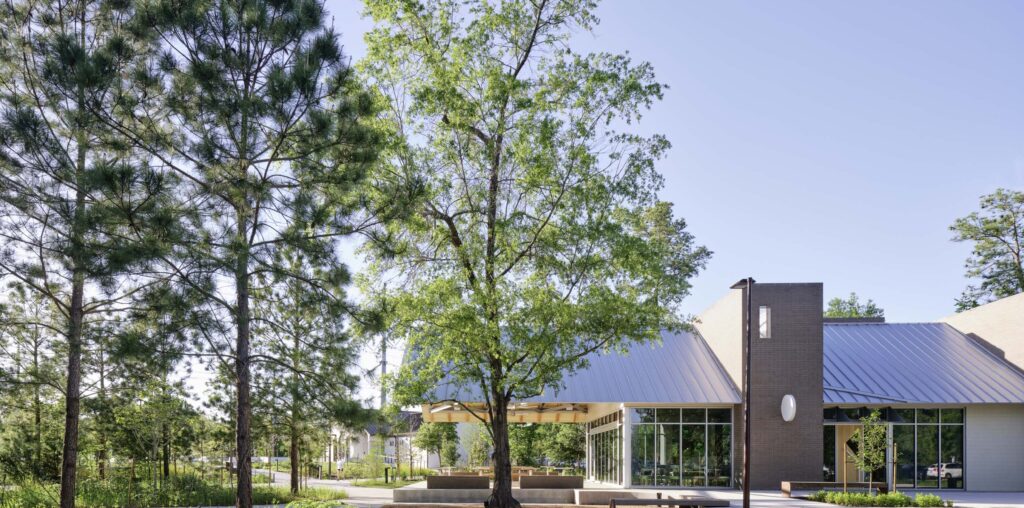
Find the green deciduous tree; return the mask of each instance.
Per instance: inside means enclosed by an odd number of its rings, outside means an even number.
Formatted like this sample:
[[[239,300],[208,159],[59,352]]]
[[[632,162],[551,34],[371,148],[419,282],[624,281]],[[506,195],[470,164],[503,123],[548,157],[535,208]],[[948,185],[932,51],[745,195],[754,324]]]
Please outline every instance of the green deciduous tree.
[[[586,437],[584,427],[579,424],[542,424],[538,430],[540,446],[548,462],[574,466],[584,460],[585,456]]]
[[[544,455],[538,430],[541,426],[533,424],[514,424],[509,426],[509,447],[512,464],[518,466],[535,466],[540,465]]]
[[[0,9],[0,148],[0,240],[5,245],[0,257],[0,275],[44,297],[60,316],[59,325],[66,354],[65,401],[60,506],[70,508],[74,503],[78,456],[84,339],[89,320],[101,313],[116,311],[138,287],[130,276],[166,247],[175,217],[169,210],[169,179],[140,156],[119,132],[106,127],[94,112],[111,111],[120,99],[125,70],[140,49],[124,26],[133,5],[129,2],[80,0],[76,1],[10,1]]]
[[[835,297],[828,301],[827,307],[824,313],[824,317],[831,318],[880,318],[884,317],[884,310],[876,305],[870,298],[865,302],[861,303],[856,293],[852,292],[846,299]]]
[[[487,465],[490,461],[490,456],[492,447],[490,438],[484,424],[477,423],[472,425],[469,431],[468,438],[469,444],[467,462],[472,467],[478,467]]]
[[[446,449],[446,443],[452,443],[457,455],[459,438],[455,423],[438,423],[428,422],[422,424],[417,431],[412,441],[413,445],[429,453],[437,454],[440,463],[444,466],[452,466],[451,461],[444,460],[443,453]]]
[[[973,242],[973,250],[965,265],[967,277],[981,279],[978,286],[970,285],[956,301],[957,311],[966,310],[990,301],[1024,292],[1024,222],[1024,192],[1000,188],[993,193],[981,197],[979,210],[956,220],[950,229],[954,234],[953,240],[959,242]]]
[[[670,206],[656,196],[663,182],[654,165],[670,146],[664,136],[642,136],[630,130],[643,111],[662,96],[664,86],[655,81],[652,66],[615,54],[576,54],[567,46],[572,32],[595,26],[594,3],[588,0],[513,0],[503,3],[447,1],[435,2],[368,0],[366,10],[378,25],[369,35],[365,69],[387,104],[383,119],[396,135],[376,183],[388,189],[406,189],[401,195],[417,213],[380,231],[370,255],[377,288],[390,279],[388,300],[395,302],[396,328],[410,350],[394,391],[399,403],[435,402],[442,397],[485,403],[476,415],[486,422],[494,445],[495,482],[490,507],[513,507],[507,411],[510,403],[559,387],[565,375],[587,365],[587,355],[625,350],[632,342],[657,342],[662,329],[684,327],[676,309],[710,253],[696,244]],[[447,395],[434,391],[442,378],[449,378]]]
[[[861,418],[861,426],[854,435],[854,439],[858,446],[857,453],[853,456],[856,467],[867,474],[869,479],[869,493],[872,489],[873,472],[886,465],[887,431],[887,425],[881,419],[881,412],[875,408],[868,416]]]

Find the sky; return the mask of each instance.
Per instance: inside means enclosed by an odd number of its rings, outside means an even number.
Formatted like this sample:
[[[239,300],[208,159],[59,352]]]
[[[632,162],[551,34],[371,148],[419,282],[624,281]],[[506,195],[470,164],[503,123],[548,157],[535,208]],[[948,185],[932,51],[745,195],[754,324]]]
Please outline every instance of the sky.
[[[576,33],[572,46],[576,52],[628,52],[635,60],[652,62],[658,79],[670,88],[642,119],[639,132],[665,134],[674,147],[658,167],[666,181],[660,197],[671,202],[699,243],[715,252],[705,270],[697,276],[683,310],[694,315],[725,294],[732,283],[749,275],[762,282],[823,282],[826,298],[855,292],[880,304],[890,322],[932,321],[953,312],[953,303],[966,284],[963,265],[971,246],[951,242],[950,223],[977,208],[979,197],[1000,187],[1024,189],[1024,2],[885,1],[835,2],[803,1],[617,1],[603,1],[597,12],[601,22],[592,32]],[[362,37],[372,24],[361,16],[362,4],[353,0],[328,0],[328,7],[347,54],[355,61],[366,54]]]

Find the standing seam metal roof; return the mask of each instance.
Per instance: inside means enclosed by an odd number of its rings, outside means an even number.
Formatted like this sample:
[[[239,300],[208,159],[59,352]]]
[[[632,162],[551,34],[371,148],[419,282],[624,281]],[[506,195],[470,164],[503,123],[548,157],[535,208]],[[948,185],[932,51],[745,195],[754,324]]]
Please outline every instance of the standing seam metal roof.
[[[662,344],[634,344],[626,355],[616,354],[593,354],[588,357],[589,366],[567,377],[561,390],[548,389],[540,396],[516,402],[555,403],[657,403],[680,404],[739,404],[741,399],[738,390],[706,343],[699,335],[687,332],[675,333],[662,331]],[[478,388],[458,387],[443,381],[434,393],[433,401],[456,400],[466,403],[480,401]]]
[[[1005,361],[946,323],[874,323],[854,324],[844,323],[824,325],[824,403],[829,404],[890,404],[897,403],[932,404],[1024,403],[1024,376]]]

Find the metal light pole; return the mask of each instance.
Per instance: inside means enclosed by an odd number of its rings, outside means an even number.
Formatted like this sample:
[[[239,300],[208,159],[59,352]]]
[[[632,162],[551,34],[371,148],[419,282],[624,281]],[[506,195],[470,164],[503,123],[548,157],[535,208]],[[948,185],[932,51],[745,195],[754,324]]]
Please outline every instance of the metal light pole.
[[[751,401],[750,388],[751,366],[752,324],[752,299],[751,290],[755,279],[748,277],[732,286],[733,289],[745,288],[746,306],[746,311],[744,345],[744,366],[743,387],[744,397],[743,406],[744,436],[743,459],[743,508],[750,508],[750,449],[751,445],[750,418],[750,405]]]

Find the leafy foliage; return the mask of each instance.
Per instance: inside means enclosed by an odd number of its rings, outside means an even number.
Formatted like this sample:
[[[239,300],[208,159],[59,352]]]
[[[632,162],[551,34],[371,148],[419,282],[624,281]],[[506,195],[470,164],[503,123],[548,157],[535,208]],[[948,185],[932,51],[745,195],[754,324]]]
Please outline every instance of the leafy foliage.
[[[870,299],[863,303],[861,303],[856,293],[851,292],[848,298],[844,299],[837,297],[831,299],[828,303],[827,308],[824,312],[824,317],[831,318],[880,318],[884,317],[884,310],[880,308]]]
[[[965,264],[967,277],[981,279],[978,286],[970,285],[956,301],[957,311],[963,311],[993,300],[1024,292],[1024,221],[1024,192],[1000,188],[993,193],[981,197],[979,210],[956,220],[950,229],[954,234],[953,240],[959,242],[973,242],[972,254]]]
[[[594,3],[588,0],[559,0],[491,2],[433,2],[368,0],[366,10],[377,26],[367,35],[368,55],[362,68],[381,92],[382,124],[393,133],[374,182],[380,202],[403,201],[414,213],[378,229],[368,250],[372,274],[367,283],[394,303],[395,329],[411,351],[394,384],[397,404],[415,404],[449,398],[485,404],[494,446],[496,507],[512,506],[507,404],[561,387],[564,376],[587,365],[589,354],[623,351],[633,342],[657,342],[663,329],[684,327],[678,308],[696,274],[709,256],[656,194],[664,183],[654,166],[670,146],[664,136],[642,136],[631,127],[664,92],[650,65],[612,54],[576,54],[567,46],[571,33],[595,26]],[[450,394],[435,391],[444,377]]]
[[[871,473],[886,465],[887,426],[881,419],[881,412],[875,408],[870,414],[860,419],[861,426],[854,435],[853,439],[858,444],[858,449],[853,458],[855,464],[858,469],[869,474],[869,490],[872,477]]]
[[[899,492],[880,494],[872,494],[852,492],[830,491],[820,491],[808,496],[811,500],[825,503],[846,506],[881,507],[940,507],[948,505],[938,496],[933,494],[926,494],[918,493],[912,499],[909,495]]]
[[[454,466],[458,459],[458,451],[459,437],[455,423],[442,423],[426,422],[421,425],[413,439],[413,445],[427,452],[438,455],[441,465],[447,467]]]

